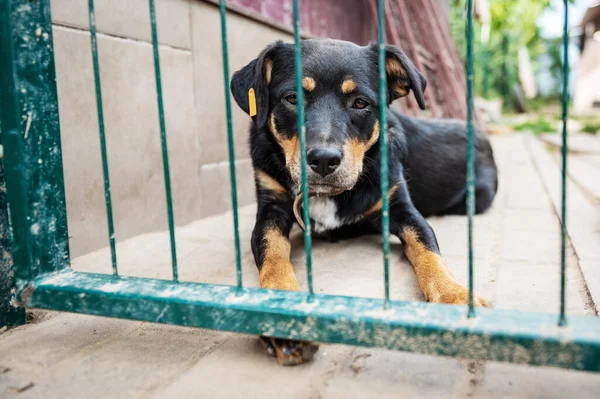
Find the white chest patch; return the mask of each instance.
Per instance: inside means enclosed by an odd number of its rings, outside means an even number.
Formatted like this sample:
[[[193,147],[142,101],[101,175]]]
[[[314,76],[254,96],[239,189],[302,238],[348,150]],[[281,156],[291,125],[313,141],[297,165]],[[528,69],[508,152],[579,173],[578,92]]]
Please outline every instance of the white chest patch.
[[[342,220],[337,217],[337,206],[335,201],[327,197],[311,197],[309,200],[309,215],[314,224],[313,228],[315,232],[320,233],[340,227],[344,224]]]

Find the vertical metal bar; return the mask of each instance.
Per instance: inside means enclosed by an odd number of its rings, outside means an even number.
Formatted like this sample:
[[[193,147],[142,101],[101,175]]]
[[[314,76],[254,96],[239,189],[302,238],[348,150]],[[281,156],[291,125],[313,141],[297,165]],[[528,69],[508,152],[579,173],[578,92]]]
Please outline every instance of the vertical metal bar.
[[[415,5],[411,2],[407,4],[408,8],[407,11],[410,15],[411,10],[414,16],[416,16],[418,25],[421,32],[429,32],[431,23],[429,14],[420,9],[414,10]],[[438,116],[457,116],[458,112],[454,109],[460,108],[460,105],[456,102],[453,101],[448,104],[436,104],[439,110]],[[435,37],[427,34],[420,36],[426,49],[430,51],[439,47],[438,43]],[[456,96],[456,92],[453,92],[449,82],[445,82],[445,84],[438,85],[439,89],[443,92],[439,95],[443,98],[452,98]],[[446,63],[441,56],[441,54],[438,50],[437,52],[432,53],[432,60],[439,59],[439,66]],[[440,75],[443,76],[445,71],[439,68],[434,72],[430,78],[434,80]],[[430,90],[425,90],[430,93],[432,98],[436,97],[434,92]],[[445,80],[449,81],[452,79],[448,74]],[[423,7],[421,4],[416,4],[416,8]]]
[[[49,0],[32,1],[22,0],[0,1],[0,116],[2,128],[3,159],[13,239],[13,254],[17,293],[21,291],[34,279],[43,273],[50,273],[67,268],[69,264],[69,250],[63,170],[51,17]]]
[[[409,115],[415,115],[415,110],[411,107],[410,98],[403,102],[402,101],[398,103],[399,106],[402,111],[403,112]],[[377,4],[378,0],[368,0],[369,9],[370,9],[371,16],[374,20],[378,19],[378,9]],[[394,36],[390,28],[391,24],[386,26],[386,31],[389,36]]]
[[[295,55],[295,71],[298,120],[298,132],[300,144],[301,166],[301,186],[303,198],[303,220],[305,225],[304,234],[307,274],[308,289],[309,293],[308,300],[312,302],[313,298],[312,263],[312,250],[311,229],[309,213],[309,193],[307,179],[307,166],[305,136],[306,130],[304,122],[304,105],[302,81],[302,65],[301,44],[299,20],[299,0],[293,0],[293,7],[294,31]]]
[[[384,276],[385,301],[383,306],[389,307],[390,292],[389,291],[389,212],[388,189],[389,184],[387,132],[387,109],[388,99],[387,95],[386,64],[385,35],[384,0],[378,0],[378,48],[379,86],[380,120],[381,131],[380,140],[381,163],[380,167],[381,179],[382,211],[382,228],[383,250]]]
[[[433,0],[429,0],[430,6],[432,8],[427,8],[427,5],[424,5],[427,17],[433,17],[434,32],[438,33],[438,29],[442,29],[440,36],[441,42],[439,46],[444,49],[445,55],[442,62],[451,64],[451,69],[452,75],[448,75],[448,79],[458,84],[459,91],[454,93],[466,91],[466,82],[462,75],[463,70],[461,70],[462,64],[458,51],[454,51],[456,47],[450,31],[450,25],[446,17],[442,15],[440,6]],[[463,111],[466,116],[466,110],[464,110],[460,107]]]
[[[469,279],[469,294],[468,317],[475,317],[475,313],[473,295],[473,216],[475,207],[474,178],[474,166],[475,162],[474,139],[473,106],[473,82],[474,78],[473,63],[473,0],[467,0],[467,19],[466,23],[467,47],[466,59],[467,95],[467,196],[468,230],[468,257]]]
[[[502,39],[502,51],[503,61],[502,65],[504,78],[503,77],[502,92],[502,96],[505,110],[513,107],[513,101],[511,91],[511,87],[512,77],[509,51],[510,53],[510,46],[509,33],[505,32],[504,31]]]
[[[567,215],[566,207],[567,195],[566,197],[567,183],[567,160],[568,152],[567,129],[568,107],[569,95],[568,91],[569,87],[569,65],[568,48],[569,44],[568,27],[568,0],[564,0],[564,14],[563,37],[563,68],[562,105],[562,185],[561,212],[561,264],[560,283],[561,287],[560,296],[560,313],[558,322],[559,326],[565,326],[567,323],[565,312],[566,286],[566,229],[567,223],[566,219]]]
[[[408,40],[408,44],[416,67],[424,74],[426,74],[426,69],[421,61],[421,58],[417,46],[411,23],[409,19],[409,12],[404,0],[397,0],[396,2],[402,25],[405,27],[405,32]],[[436,100],[432,90],[425,90],[425,96],[430,110],[431,110],[434,117],[440,116]],[[394,24],[395,22],[390,14],[390,18]],[[400,40],[397,37],[395,41]]]
[[[488,59],[489,61],[488,44],[486,43],[481,43],[481,62],[479,63],[481,67],[482,77],[482,95],[484,99],[489,99],[489,72]]]
[[[109,242],[111,254],[112,272],[114,276],[118,275],[113,218],[110,183],[106,144],[101,85],[98,55],[96,31],[95,18],[94,0],[89,0],[88,5],[90,29],[91,45],[93,63],[95,86],[100,145],[101,147],[102,167],[104,182],[104,189],[108,228]]]
[[[222,49],[225,95],[225,99],[227,122],[228,145],[229,157],[229,163],[231,190],[231,195],[233,215],[235,249],[236,253],[236,269],[238,293],[240,293],[242,288],[242,281],[241,258],[239,232],[237,193],[236,175],[235,168],[235,157],[231,107],[231,100],[229,88],[229,71],[228,48],[227,37],[226,14],[226,0],[220,0],[221,33],[222,41]]]
[[[442,49],[436,53],[436,57],[443,73],[445,79],[449,81],[449,85],[444,82],[440,82],[442,90],[444,91],[445,98],[453,98],[456,94],[463,92],[462,86],[456,77],[457,73],[455,69],[458,69],[461,63],[456,63],[451,55],[448,53],[452,47],[445,41],[445,35],[439,31],[440,23],[436,11],[439,6],[432,0],[425,0],[421,6],[431,12],[425,12],[416,10],[415,14],[427,24],[426,29],[432,33],[434,48]],[[466,117],[466,112],[459,102],[453,101],[448,101],[446,107],[454,118],[462,118]]]
[[[417,116],[418,114],[418,106],[415,99],[411,96],[407,96],[405,101],[400,101],[398,104],[401,110],[408,115]],[[386,33],[394,45],[399,45],[398,41],[399,37],[398,33],[394,24],[390,23],[385,25],[384,37]],[[371,13],[373,19],[378,19],[378,9],[377,4],[378,0],[369,0],[368,3]],[[393,17],[386,17],[386,19],[391,19],[393,22]],[[388,12],[386,7],[384,13]]]
[[[162,90],[157,31],[156,25],[155,4],[154,0],[149,0],[150,16],[154,60],[156,84],[158,108],[160,128],[161,142],[163,163],[168,219],[172,264],[173,281],[178,282],[178,274],[176,248],[174,222],[169,166],[168,153],[164,112]]]
[[[384,0],[384,23],[385,31],[390,42],[391,43],[399,46],[400,35],[396,27],[394,16],[392,14],[391,5],[388,0]],[[410,114],[414,116],[418,115],[418,111],[419,107],[416,101],[416,99],[412,96],[405,97],[406,103],[409,109]],[[411,27],[410,25],[405,25],[405,33],[410,31]]]

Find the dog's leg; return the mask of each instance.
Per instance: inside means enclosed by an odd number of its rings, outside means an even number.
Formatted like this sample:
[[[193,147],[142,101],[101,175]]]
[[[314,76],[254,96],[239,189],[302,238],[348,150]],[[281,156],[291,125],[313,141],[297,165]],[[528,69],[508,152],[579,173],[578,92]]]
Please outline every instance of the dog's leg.
[[[298,291],[299,287],[293,266],[290,261],[291,244],[288,237],[294,220],[292,207],[293,203],[292,199],[274,179],[260,171],[256,171],[258,208],[256,223],[253,231],[251,244],[256,263],[260,273],[260,282],[261,288],[283,290]],[[261,342],[269,355],[276,357],[279,364],[284,365],[296,365],[309,361],[318,349],[317,345],[308,342],[261,337]]]
[[[404,186],[398,192],[399,200],[390,208],[391,220],[390,228],[392,233],[398,235],[404,245],[404,251],[414,268],[419,285],[427,301],[437,303],[467,305],[468,301],[468,289],[456,281],[440,253],[437,241],[433,230],[413,205]],[[474,294],[474,302],[476,306],[490,306],[490,301]]]
[[[299,291],[299,286],[295,274],[294,268],[290,261],[290,256],[291,246],[288,238],[279,226],[269,226],[273,221],[267,221],[263,227],[254,235],[254,240],[261,242],[257,246],[259,257],[257,263],[260,273],[260,282],[261,288],[284,290]]]

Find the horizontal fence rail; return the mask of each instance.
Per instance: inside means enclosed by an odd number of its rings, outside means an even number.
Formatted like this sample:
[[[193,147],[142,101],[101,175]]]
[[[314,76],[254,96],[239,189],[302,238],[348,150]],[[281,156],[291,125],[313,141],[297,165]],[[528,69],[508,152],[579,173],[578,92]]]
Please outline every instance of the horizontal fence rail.
[[[390,301],[389,309],[384,309],[385,300],[322,295],[315,294],[313,302],[307,303],[305,293],[246,288],[240,293],[236,287],[182,282],[177,284],[167,281],[93,274],[66,272],[40,279],[28,300],[31,306],[74,312],[131,319],[312,341],[376,347],[430,354],[538,365],[545,365],[595,371],[600,371],[600,345],[598,341],[600,318],[571,317],[569,328],[558,327],[555,315],[485,309],[479,311],[476,318],[465,318],[466,307],[415,302]]]
[[[473,306],[473,239],[475,136],[473,120],[473,0],[467,1],[467,150],[469,307],[390,300],[389,261],[388,145],[385,133],[380,135],[384,298],[376,299],[323,295],[313,293],[312,250],[307,175],[301,45],[299,23],[299,0],[293,0],[295,57],[294,62],[298,109],[298,131],[301,159],[301,182],[308,293],[243,288],[231,102],[229,90],[229,59],[227,41],[226,0],[220,0],[223,70],[233,216],[236,278],[236,286],[181,282],[178,277],[174,214],[170,181],[169,162],[160,68],[160,57],[154,0],[149,0],[151,32],[173,277],[172,281],[119,276],[114,232],[94,11],[94,0],[88,0],[92,54],[109,239],[113,275],[75,272],[70,269],[56,88],[49,0],[13,0],[0,2],[0,50],[4,56],[0,60],[0,112],[8,197],[13,238],[17,302],[27,306],[112,317],[198,327],[283,338],[384,348],[465,358],[600,371],[600,318],[572,316],[566,322],[565,305],[566,188],[568,85],[568,26],[565,0],[563,109],[563,150],[560,306],[558,324],[556,315],[487,309],[475,310]],[[383,105],[387,103],[385,59],[385,0],[377,0],[379,101]],[[387,127],[387,109],[382,105],[379,117],[380,128],[385,132]]]

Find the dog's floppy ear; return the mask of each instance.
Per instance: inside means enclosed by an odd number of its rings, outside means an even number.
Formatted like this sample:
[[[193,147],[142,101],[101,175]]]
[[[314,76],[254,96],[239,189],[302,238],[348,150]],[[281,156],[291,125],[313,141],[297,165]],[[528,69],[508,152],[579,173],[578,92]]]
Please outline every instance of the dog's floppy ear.
[[[269,110],[269,85],[271,80],[272,68],[272,58],[269,58],[277,47],[283,44],[281,40],[264,49],[259,56],[233,75],[230,86],[231,91],[235,100],[242,110],[249,114],[258,128],[264,127],[267,121]]]
[[[386,64],[387,80],[389,96],[389,101],[391,102],[401,97],[408,95],[411,89],[415,97],[420,108],[424,110],[425,108],[424,93],[427,83],[425,78],[416,68],[410,59],[398,48],[389,44],[386,48]],[[376,46],[373,47],[377,50]]]

